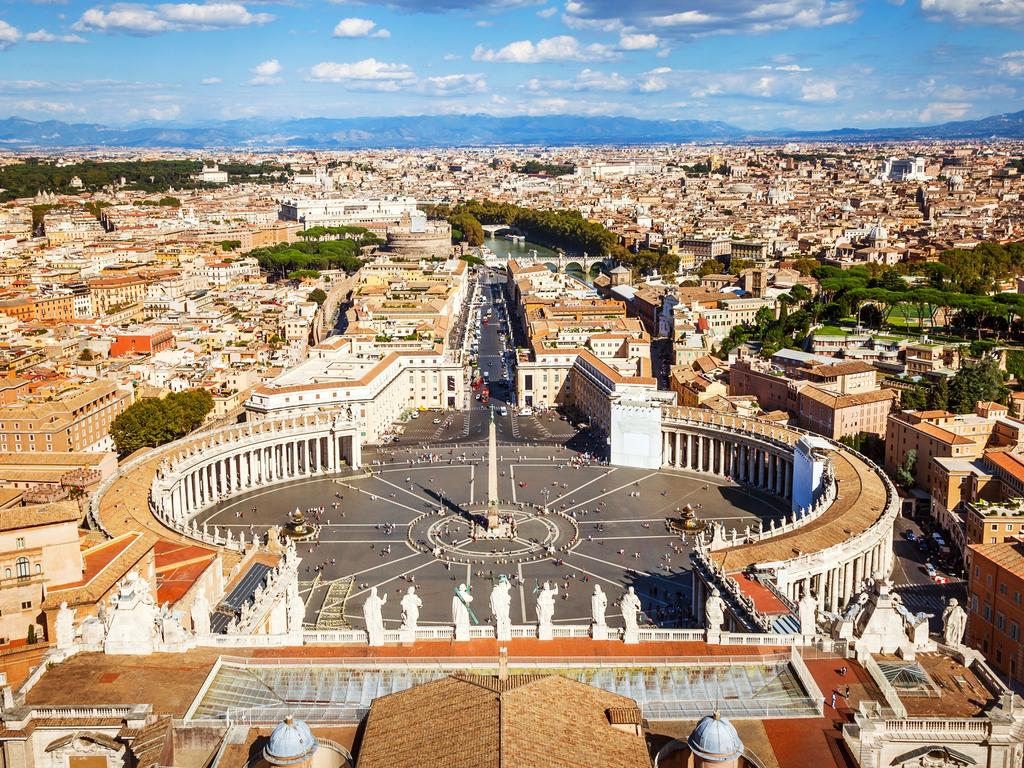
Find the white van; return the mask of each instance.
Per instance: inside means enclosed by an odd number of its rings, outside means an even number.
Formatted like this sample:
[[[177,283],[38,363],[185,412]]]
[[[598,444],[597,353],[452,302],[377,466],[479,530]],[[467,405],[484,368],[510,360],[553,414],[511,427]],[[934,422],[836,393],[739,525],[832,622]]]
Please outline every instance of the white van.
[[[528,406],[523,408],[519,412],[521,416],[533,416],[533,409]]]

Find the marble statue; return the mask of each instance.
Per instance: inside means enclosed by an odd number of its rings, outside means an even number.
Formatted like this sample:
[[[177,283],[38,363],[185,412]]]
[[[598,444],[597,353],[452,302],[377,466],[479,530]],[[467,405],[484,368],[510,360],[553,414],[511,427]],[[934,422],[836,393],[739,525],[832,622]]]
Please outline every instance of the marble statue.
[[[365,627],[369,638],[369,645],[375,646],[384,645],[384,627],[382,613],[382,608],[387,600],[386,592],[381,598],[376,586],[370,588],[370,592],[363,606],[363,614]]]
[[[817,630],[816,623],[817,601],[808,589],[803,595],[798,602],[798,614],[800,625],[800,633],[804,636],[811,636],[815,634]]]
[[[206,635],[210,634],[210,605],[204,590],[200,589],[192,605],[190,613],[193,626],[193,630],[196,635]]]
[[[639,597],[635,594],[634,587],[631,585],[623,595],[619,602],[623,617],[625,626],[624,639],[627,644],[634,644],[639,642],[638,631],[638,616],[642,609],[642,605]]]
[[[553,639],[553,618],[555,606],[555,598],[558,594],[557,585],[553,586],[548,582],[544,582],[536,601],[535,609],[539,627],[539,639]]]
[[[148,582],[133,570],[120,582],[110,615],[108,628],[104,643],[104,653],[111,654],[147,655],[153,652],[157,628],[157,608]]]
[[[511,640],[511,621],[510,617],[511,599],[510,591],[511,585],[507,577],[503,574],[492,588],[489,600],[489,605],[495,624],[497,641],[506,641]]]
[[[470,604],[473,598],[464,582],[457,587],[452,599],[452,615],[454,627],[454,640],[459,641],[469,640],[470,618]]]
[[[288,632],[294,634],[302,632],[305,615],[305,604],[299,592],[297,574],[293,574],[287,592],[287,600],[286,607]]]
[[[599,584],[595,584],[591,600],[592,621],[595,626],[606,627],[606,619],[605,615],[607,606],[607,597]]]
[[[714,588],[705,603],[705,624],[709,633],[720,633],[722,625],[724,621],[724,602],[718,589]]]
[[[60,603],[60,608],[56,617],[55,622],[56,646],[59,651],[73,646],[75,638],[74,621],[76,610],[69,608],[67,602],[65,601]]]
[[[410,586],[401,601],[402,615],[401,613],[402,621],[401,630],[415,634],[418,624],[419,613],[422,606],[422,601],[416,593],[415,587]]]
[[[962,645],[962,641],[966,627],[967,615],[956,598],[951,598],[942,615],[943,625],[943,636],[945,644],[952,647],[958,647]]]

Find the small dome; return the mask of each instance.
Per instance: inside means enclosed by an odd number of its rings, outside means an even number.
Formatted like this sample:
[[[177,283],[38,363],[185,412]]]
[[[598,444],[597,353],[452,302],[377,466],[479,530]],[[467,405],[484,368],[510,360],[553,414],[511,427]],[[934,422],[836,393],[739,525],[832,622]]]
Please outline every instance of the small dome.
[[[697,725],[689,737],[687,743],[693,753],[709,762],[722,762],[734,760],[742,754],[744,747],[733,725],[726,719],[721,718],[720,713],[716,712],[712,715],[705,716]]]
[[[263,751],[263,757],[270,764],[280,766],[288,766],[303,762],[310,758],[317,748],[317,741],[304,721],[296,720],[290,715],[273,730]]]

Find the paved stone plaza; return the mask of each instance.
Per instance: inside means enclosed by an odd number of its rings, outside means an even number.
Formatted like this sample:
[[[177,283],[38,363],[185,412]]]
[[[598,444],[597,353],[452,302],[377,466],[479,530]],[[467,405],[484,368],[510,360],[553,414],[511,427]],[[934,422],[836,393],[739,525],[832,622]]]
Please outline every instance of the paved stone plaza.
[[[782,501],[721,480],[687,473],[629,469],[578,463],[578,454],[558,446],[500,445],[499,494],[504,507],[518,510],[516,540],[472,541],[462,507],[486,502],[486,449],[483,445],[456,446],[438,445],[433,459],[420,459],[425,448],[402,448],[378,466],[372,453],[365,455],[370,473],[305,480],[243,495],[210,510],[198,522],[264,532],[271,525],[284,525],[289,510],[323,509],[310,515],[321,526],[319,541],[299,544],[309,625],[330,614],[360,628],[362,600],[372,585],[388,595],[384,613],[387,627],[400,625],[400,596],[414,583],[423,602],[420,624],[449,624],[452,589],[466,581],[475,596],[473,608],[480,623],[488,621],[491,580],[505,573],[514,583],[513,623],[534,623],[534,590],[547,579],[559,584],[555,623],[588,623],[593,583],[600,583],[609,598],[608,619],[612,626],[622,625],[615,603],[629,584],[641,595],[647,619],[660,626],[686,626],[690,613],[689,544],[666,530],[665,520],[686,503],[698,508],[698,517],[737,528],[789,514]],[[550,514],[535,514],[546,506]]]

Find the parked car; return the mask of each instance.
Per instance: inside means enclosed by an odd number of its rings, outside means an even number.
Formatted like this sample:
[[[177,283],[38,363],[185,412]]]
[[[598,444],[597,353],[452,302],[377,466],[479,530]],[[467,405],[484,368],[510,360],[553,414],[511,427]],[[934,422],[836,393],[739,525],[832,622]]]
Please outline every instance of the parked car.
[[[917,538],[915,534],[912,530],[907,530],[903,533],[906,539],[911,542],[915,542]]]
[[[934,578],[936,576],[937,572],[936,568],[934,564],[928,561],[925,566],[926,573],[930,578]]]
[[[533,409],[527,406],[520,410],[520,415],[525,416],[533,416]]]

